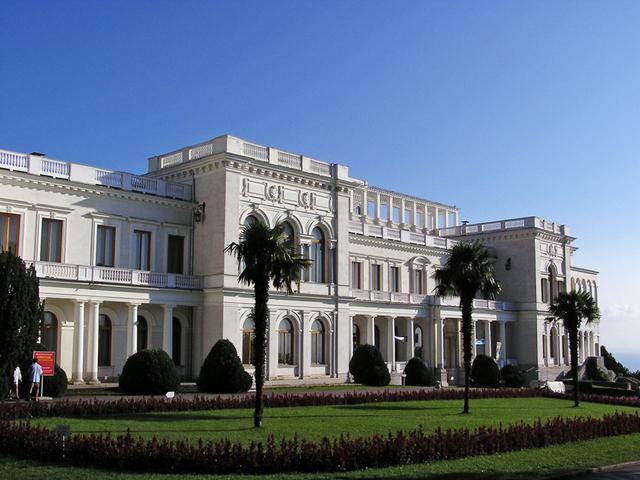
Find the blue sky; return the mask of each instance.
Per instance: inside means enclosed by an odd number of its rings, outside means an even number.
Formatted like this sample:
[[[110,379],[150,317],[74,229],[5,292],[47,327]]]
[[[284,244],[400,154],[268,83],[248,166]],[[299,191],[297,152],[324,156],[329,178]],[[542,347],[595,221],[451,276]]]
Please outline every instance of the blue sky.
[[[289,2],[102,1],[2,1],[0,9],[0,148],[29,152],[36,149],[56,158],[143,173],[149,156],[227,133],[333,162],[349,164],[352,174],[373,184],[460,206],[462,218],[472,222],[536,214],[571,226],[579,248],[573,263],[600,271],[603,342],[615,353],[636,354],[640,328],[640,304],[634,283],[640,270],[638,200],[640,136],[640,3],[634,2],[361,1]],[[632,366],[640,369],[640,358],[636,358]]]

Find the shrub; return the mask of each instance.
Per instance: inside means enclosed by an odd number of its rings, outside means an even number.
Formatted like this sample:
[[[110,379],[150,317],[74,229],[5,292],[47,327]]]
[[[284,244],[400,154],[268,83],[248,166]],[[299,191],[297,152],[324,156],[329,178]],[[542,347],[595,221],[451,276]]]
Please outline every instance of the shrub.
[[[222,339],[215,344],[206,358],[201,368],[197,383],[198,391],[209,393],[234,393],[247,391],[251,386],[253,381],[251,375],[244,370],[241,361],[233,344],[228,339]]]
[[[404,369],[405,379],[405,385],[410,386],[434,386],[434,377],[432,369],[427,366],[421,358],[413,357],[407,364]]]
[[[504,386],[510,388],[519,388],[525,386],[525,380],[524,376],[521,372],[516,366],[510,365],[505,365],[500,372],[501,377],[504,382]]]
[[[160,349],[154,349],[152,350],[143,350],[133,355],[127,359],[119,379],[119,387],[127,394],[139,394],[143,395],[164,394],[169,391],[175,391],[179,386],[179,378],[173,361],[166,352]]]
[[[66,373],[60,366],[56,364],[53,377],[47,377],[43,380],[44,382],[44,395],[50,397],[59,397],[63,395],[67,391],[68,383],[68,378]]]
[[[473,385],[477,387],[491,388],[495,388],[499,387],[500,375],[500,371],[498,366],[494,359],[486,355],[477,355],[473,362],[471,372],[471,377],[473,381]]]
[[[390,374],[379,350],[374,345],[359,345],[356,349],[349,363],[349,371],[353,376],[356,383],[372,386],[387,386],[390,382]]]
[[[585,363],[585,380],[600,381],[608,382],[612,380],[607,373],[598,367],[597,359],[593,357],[588,357]]]

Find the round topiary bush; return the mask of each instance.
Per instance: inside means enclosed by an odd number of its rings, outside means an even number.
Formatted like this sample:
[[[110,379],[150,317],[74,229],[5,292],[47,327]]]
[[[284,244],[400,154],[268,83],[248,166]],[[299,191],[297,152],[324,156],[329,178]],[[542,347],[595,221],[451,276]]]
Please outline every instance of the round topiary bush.
[[[407,363],[404,370],[405,380],[405,385],[410,386],[434,386],[434,377],[432,369],[428,367],[424,361],[420,358],[414,357]]]
[[[349,363],[349,370],[353,377],[355,382],[370,386],[387,386],[390,382],[390,374],[379,350],[374,345],[359,345],[356,349]]]
[[[506,365],[500,370],[501,377],[504,382],[504,386],[510,388],[519,388],[525,386],[525,380],[523,375],[517,367],[512,365]]]
[[[56,364],[54,371],[54,376],[50,377],[44,377],[43,381],[44,383],[43,390],[44,388],[44,396],[51,397],[59,397],[63,395],[67,390],[68,382],[68,378],[66,373],[60,366]]]
[[[473,362],[471,370],[471,377],[473,382],[473,386],[489,388],[495,388],[499,387],[500,375],[500,371],[498,366],[494,359],[486,355],[477,355]]]
[[[208,393],[230,393],[245,392],[251,387],[253,380],[251,375],[243,369],[242,363],[233,344],[228,339],[220,339],[212,348],[201,367],[200,374],[197,380],[198,391]]]
[[[164,394],[169,391],[176,391],[179,386],[179,377],[172,359],[166,352],[160,349],[153,349],[151,350],[143,350],[129,357],[126,362],[119,378],[119,387],[127,394],[150,395],[159,394]]]

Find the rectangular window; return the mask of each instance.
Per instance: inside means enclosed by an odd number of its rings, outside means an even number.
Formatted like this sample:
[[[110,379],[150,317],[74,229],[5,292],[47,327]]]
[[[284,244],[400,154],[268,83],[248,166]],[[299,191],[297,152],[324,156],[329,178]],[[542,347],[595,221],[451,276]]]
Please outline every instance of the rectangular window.
[[[102,266],[113,267],[115,264],[115,235],[116,231],[115,227],[105,226],[101,225],[97,227],[96,250],[96,266]]]
[[[133,260],[133,264],[132,268],[146,271],[150,270],[150,258],[151,236],[151,231],[134,230]]]
[[[354,289],[361,289],[361,269],[362,263],[353,261],[351,265],[351,287]]]
[[[547,303],[549,299],[548,290],[548,279],[546,278],[542,278],[541,281],[541,300],[543,303]]]
[[[411,210],[407,208],[407,209],[404,210],[404,223],[407,224],[411,224],[412,222],[411,220],[412,214]]]
[[[395,267],[393,266],[391,267],[390,268],[390,291],[392,292],[396,292],[396,293],[400,291],[399,267]]]
[[[381,265],[371,265],[371,286],[372,290],[379,291],[381,290],[382,283],[381,274]]]
[[[388,214],[388,205],[383,203],[380,206],[380,218],[384,220],[388,220],[389,219]]]
[[[167,255],[168,253],[167,270],[168,273],[180,274],[184,274],[184,237],[176,235],[168,235],[168,242]]]
[[[40,260],[43,261],[61,263],[62,237],[62,221],[44,218],[42,221],[41,242],[40,253]]]
[[[417,212],[416,215],[416,226],[423,228],[425,227],[424,218],[424,214],[420,212]]]
[[[417,268],[412,271],[412,285],[413,289],[412,293],[417,294],[423,294],[423,272]]]
[[[395,205],[392,209],[392,221],[395,223],[400,223],[400,208],[396,206]]]
[[[0,213],[0,251],[10,251],[16,255],[19,255],[18,247],[19,239],[20,216],[15,214]]]
[[[558,282],[557,280],[557,290],[556,295],[562,292],[564,292],[564,281],[559,280]]]
[[[371,200],[370,199],[367,203],[367,216],[371,218],[375,218],[376,216],[376,206],[375,201]]]

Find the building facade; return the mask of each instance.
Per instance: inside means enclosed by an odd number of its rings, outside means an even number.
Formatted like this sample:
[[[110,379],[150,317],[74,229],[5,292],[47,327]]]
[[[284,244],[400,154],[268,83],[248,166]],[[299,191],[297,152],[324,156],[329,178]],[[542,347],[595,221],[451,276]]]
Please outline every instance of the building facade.
[[[532,378],[553,379],[569,367],[568,337],[561,323],[549,320],[548,304],[559,292],[572,289],[588,291],[598,300],[597,272],[572,265],[573,240],[567,227],[534,216],[475,224],[460,223],[457,207],[369,186],[365,181],[350,177],[347,166],[327,163],[226,135],[149,159],[148,174],[137,175],[51,159],[39,154],[25,154],[0,150],[0,236],[2,250],[10,249],[35,266],[40,280],[40,295],[46,301],[41,341],[57,354],[58,361],[76,383],[116,379],[129,355],[146,348],[162,348],[171,355],[184,378],[194,378],[211,347],[219,338],[231,339],[249,370],[252,357],[252,290],[238,283],[238,264],[224,252],[225,245],[238,240],[242,226],[258,218],[271,226],[282,221],[293,248],[312,261],[294,295],[271,292],[267,378],[272,379],[345,378],[355,344],[376,344],[392,372],[400,372],[408,359],[418,355],[437,371],[443,384],[461,382],[461,316],[457,299],[434,296],[434,272],[446,262],[449,250],[456,242],[479,239],[497,258],[495,271],[504,289],[497,300],[474,300],[474,352],[493,356],[501,363],[519,364]],[[599,323],[584,326],[580,333],[581,359],[599,354]]]

